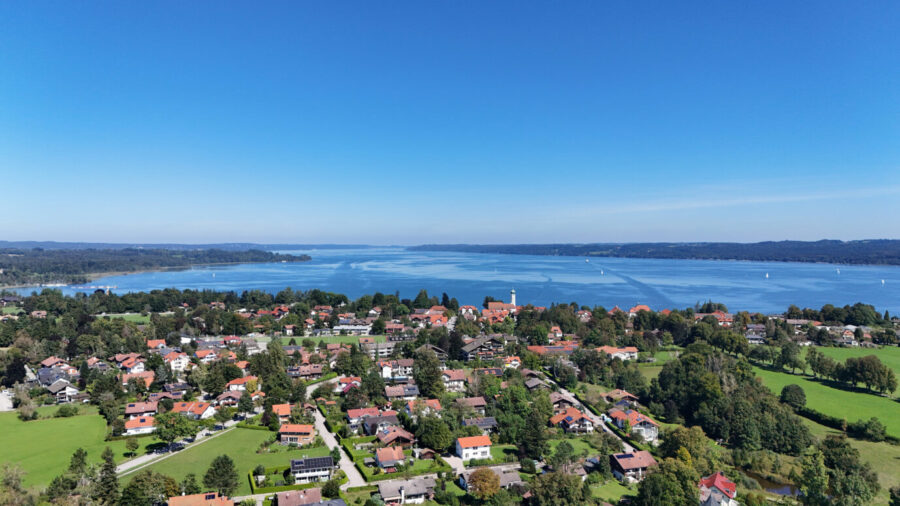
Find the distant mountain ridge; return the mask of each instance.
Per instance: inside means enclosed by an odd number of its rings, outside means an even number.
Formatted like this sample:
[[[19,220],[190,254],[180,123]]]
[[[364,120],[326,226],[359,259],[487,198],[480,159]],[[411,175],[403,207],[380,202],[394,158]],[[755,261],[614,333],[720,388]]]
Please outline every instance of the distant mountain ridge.
[[[751,243],[705,242],[681,243],[588,243],[478,245],[464,244],[425,245],[409,247],[411,251],[448,251],[478,253],[521,254],[552,256],[616,257],[627,258],[727,260],[826,263],[849,264],[900,265],[900,239],[874,239],[850,241],[827,240],[813,241],[771,241]]]
[[[267,244],[240,242],[232,243],[191,244],[179,243],[117,243],[83,242],[33,241],[10,241],[0,240],[0,248],[32,249],[37,248],[48,250],[110,249],[114,250],[139,248],[144,249],[191,250],[206,250],[213,249],[225,251],[272,250],[305,249],[350,249],[368,247],[364,245],[330,244],[295,244],[279,243]]]

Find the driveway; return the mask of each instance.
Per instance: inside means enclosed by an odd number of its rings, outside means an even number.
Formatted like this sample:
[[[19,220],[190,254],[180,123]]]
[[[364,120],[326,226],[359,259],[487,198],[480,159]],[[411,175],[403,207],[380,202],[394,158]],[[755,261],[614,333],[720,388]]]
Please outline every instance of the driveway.
[[[635,448],[622,439],[619,435],[612,431],[601,419],[583,405],[571,392],[560,386],[557,384],[559,391],[567,395],[575,402],[577,406],[592,422],[595,426],[600,426],[606,432],[613,435],[622,442],[625,453],[631,453],[635,452]],[[548,377],[549,380],[554,382],[556,381]]]
[[[4,391],[0,393],[0,412],[13,411],[12,393],[11,391]]]
[[[314,424],[317,434],[321,436],[326,445],[330,449],[339,448],[341,457],[340,456],[339,467],[347,476],[348,482],[341,487],[345,490],[352,487],[365,486],[366,482],[365,480],[345,451],[338,443],[334,435],[327,428],[325,424],[325,418],[317,408],[314,412]],[[323,383],[318,383],[307,387],[307,396],[311,395],[312,391],[319,387]],[[332,383],[339,378],[336,378],[324,383]]]

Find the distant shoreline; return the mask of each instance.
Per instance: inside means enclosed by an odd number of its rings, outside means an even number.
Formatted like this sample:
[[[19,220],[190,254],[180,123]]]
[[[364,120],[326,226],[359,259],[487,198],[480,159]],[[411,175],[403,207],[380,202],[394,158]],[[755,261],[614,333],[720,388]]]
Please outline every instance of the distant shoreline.
[[[157,272],[174,272],[187,270],[196,267],[224,266],[233,265],[241,265],[257,263],[261,263],[270,264],[283,262],[221,262],[215,263],[193,264],[185,266],[170,266],[155,268],[143,269],[128,271],[116,271],[89,273],[82,274],[87,278],[86,281],[77,283],[48,283],[36,285],[32,284],[6,285],[0,285],[0,290],[7,289],[22,289],[33,288],[37,289],[70,287],[93,282],[100,278]]]
[[[504,244],[492,245],[456,244],[409,246],[408,251],[436,251],[493,254],[507,254],[596,258],[664,259],[673,260],[772,262],[787,263],[810,263],[844,265],[900,266],[900,240],[881,240],[841,241],[826,240],[818,241],[790,241],[747,243],[656,243],[522,244]]]

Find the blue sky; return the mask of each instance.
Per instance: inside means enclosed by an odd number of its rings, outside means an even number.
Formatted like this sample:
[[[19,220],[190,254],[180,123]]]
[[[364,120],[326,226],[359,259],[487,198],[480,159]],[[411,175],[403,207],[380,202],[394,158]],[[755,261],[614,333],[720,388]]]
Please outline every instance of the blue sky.
[[[380,244],[414,244],[430,242],[683,241],[900,237],[900,3],[894,2],[461,2],[5,2],[0,5],[0,180],[5,212],[0,237],[12,240],[342,242]]]

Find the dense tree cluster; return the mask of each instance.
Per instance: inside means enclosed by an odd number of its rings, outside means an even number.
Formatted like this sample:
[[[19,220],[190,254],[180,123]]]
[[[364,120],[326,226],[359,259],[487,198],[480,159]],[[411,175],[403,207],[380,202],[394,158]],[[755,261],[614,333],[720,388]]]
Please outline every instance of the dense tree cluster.
[[[695,344],[688,347],[678,359],[668,362],[663,368],[658,378],[651,382],[650,397],[653,402],[664,407],[666,417],[671,421],[682,421],[688,425],[699,425],[711,437],[729,442],[733,447],[748,450],[766,449],[785,454],[798,455],[809,445],[811,438],[808,431],[789,407],[782,404],[768,389],[757,382],[747,362],[719,352],[701,344]]]

